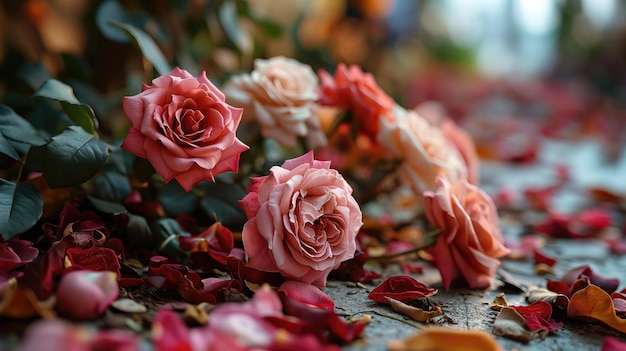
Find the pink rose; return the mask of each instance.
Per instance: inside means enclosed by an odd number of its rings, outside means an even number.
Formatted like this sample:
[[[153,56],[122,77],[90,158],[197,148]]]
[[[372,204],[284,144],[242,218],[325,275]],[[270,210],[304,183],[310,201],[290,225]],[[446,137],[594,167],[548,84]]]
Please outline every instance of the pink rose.
[[[445,138],[449,140],[456,148],[462,157],[467,169],[467,173],[468,181],[473,184],[479,184],[479,159],[474,141],[467,131],[460,127],[450,118],[445,116],[445,112],[442,105],[433,101],[429,101],[416,106],[415,111],[430,122],[433,125],[438,126],[441,130]]]
[[[414,111],[408,111],[398,106],[394,114],[395,120],[391,121],[381,119],[380,129],[377,137],[378,143],[395,157],[402,161],[397,169],[398,176],[403,183],[409,186],[419,195],[426,190],[433,190],[437,187],[436,179],[439,174],[445,175],[450,181],[455,182],[460,179],[465,179],[467,174],[465,163],[457,150],[445,137],[440,129],[432,125]]]
[[[297,146],[297,137],[307,136],[310,147],[324,146],[326,143],[325,136],[321,131],[321,125],[317,118],[315,109],[318,96],[316,89],[318,82],[317,77],[309,65],[302,64],[296,60],[279,56],[267,60],[259,59],[254,60],[254,70],[249,74],[234,75],[224,86],[229,102],[236,106],[245,108],[244,121],[258,121],[263,137],[272,139],[285,146],[292,147]]]
[[[320,104],[333,106],[351,110],[359,124],[359,128],[367,135],[375,140],[378,133],[379,123],[379,119],[391,119],[395,104],[394,100],[385,93],[377,84],[373,76],[369,73],[364,73],[359,67],[354,65],[347,67],[343,64],[339,64],[333,77],[327,72],[322,70],[318,73],[320,80]]]
[[[132,124],[121,147],[140,157],[147,158],[158,173],[168,182],[174,177],[187,192],[197,183],[204,180],[214,181],[214,176],[227,171],[237,171],[240,153],[249,148],[236,137],[235,132],[241,120],[242,110],[226,104],[224,94],[209,81],[204,72],[198,77],[194,77],[187,71],[176,68],[169,73],[153,80],[151,86],[144,85],[139,95],[123,97],[123,110]]]
[[[242,233],[244,247],[248,257],[248,266],[262,271],[279,272],[286,278],[305,282],[324,287],[329,273],[343,262],[353,257],[356,249],[356,235],[362,224],[362,214],[356,201],[351,195],[352,189],[340,174],[335,170],[330,168],[330,161],[315,161],[312,151],[297,158],[285,161],[283,165],[271,167],[269,176],[252,178],[249,193],[239,202],[248,218]]]
[[[434,252],[436,263],[442,277],[444,287],[448,289],[452,281],[460,278],[465,280],[471,288],[486,288],[491,285],[496,269],[500,263],[498,258],[508,254],[509,250],[505,248],[504,242],[499,229],[499,220],[495,205],[489,196],[477,187],[462,179],[452,185],[444,176],[437,176],[437,191],[424,191],[424,205],[426,215],[429,221],[442,230],[434,247]]]

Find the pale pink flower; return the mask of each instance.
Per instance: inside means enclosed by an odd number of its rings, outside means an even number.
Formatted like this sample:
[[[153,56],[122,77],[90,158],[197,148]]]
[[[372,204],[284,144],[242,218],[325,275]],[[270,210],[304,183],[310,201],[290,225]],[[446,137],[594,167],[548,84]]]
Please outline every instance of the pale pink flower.
[[[356,201],[352,196],[352,189],[340,174],[335,170],[330,168],[330,161],[315,161],[312,151],[299,157],[287,161],[281,166],[272,167],[269,176],[252,179],[248,194],[240,202],[248,218],[242,232],[244,247],[248,257],[248,266],[262,271],[279,272],[286,278],[305,282],[324,287],[329,273],[343,262],[353,257],[356,249],[356,235],[362,224],[362,214]]]
[[[112,303],[118,297],[119,291],[119,287],[117,281],[117,273],[109,271],[73,271],[66,274],[62,277],[56,292],[56,309],[64,315],[73,319],[80,320],[94,319],[102,314]]]
[[[318,97],[316,90],[318,83],[317,77],[310,66],[289,58],[278,56],[266,60],[257,58],[254,62],[254,70],[249,74],[241,74],[231,77],[224,86],[224,90],[230,103],[244,108],[244,123],[258,121],[263,137],[272,139],[285,146],[292,147],[297,146],[297,137],[307,137],[309,147],[313,148],[326,145],[325,135],[321,131],[321,126],[315,110]]]

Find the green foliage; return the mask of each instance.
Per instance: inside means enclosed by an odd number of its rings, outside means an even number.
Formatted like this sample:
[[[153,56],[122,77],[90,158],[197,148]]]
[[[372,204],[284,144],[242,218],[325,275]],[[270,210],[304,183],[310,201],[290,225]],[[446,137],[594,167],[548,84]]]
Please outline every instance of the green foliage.
[[[113,22],[112,25],[123,30],[131,38],[133,42],[141,51],[144,57],[153,64],[157,72],[161,75],[169,73],[172,69],[169,63],[162,53],[158,46],[148,34],[137,28],[127,24],[117,22]]]
[[[205,214],[212,218],[214,218],[229,228],[236,228],[241,227],[246,220],[246,216],[242,209],[237,203],[248,193],[240,186],[233,183],[227,183],[216,181],[216,183],[210,183],[206,185],[205,190],[207,195],[201,200],[201,207]]]
[[[38,220],[41,216],[43,211],[43,201],[39,193],[34,185],[30,184],[12,182],[4,179],[0,179],[0,233],[3,239],[7,240],[31,228]]]
[[[161,190],[159,200],[166,214],[173,217],[186,213],[192,213],[196,208],[199,201],[198,196],[187,192],[176,182],[172,181],[164,186]]]
[[[71,126],[62,133],[52,138],[52,141],[47,145],[43,163],[43,172],[50,187],[54,188],[69,187],[78,185],[89,180],[102,169],[108,157],[108,151],[106,145],[92,134],[85,132],[82,128],[75,126]]]
[[[55,100],[60,102],[64,111],[75,123],[83,128],[87,132],[96,135],[96,130],[98,127],[98,123],[92,108],[88,105],[81,103],[74,94],[72,87],[55,79],[47,79],[35,93],[34,96]]]
[[[189,235],[174,218],[161,218],[152,223],[151,229],[153,234],[154,242],[159,253],[169,257],[181,256],[182,252],[178,238],[181,235]]]
[[[4,136],[4,137],[13,143],[26,143],[37,146],[45,145],[47,141],[28,121],[14,111],[11,107],[4,105],[0,105],[0,131]]]

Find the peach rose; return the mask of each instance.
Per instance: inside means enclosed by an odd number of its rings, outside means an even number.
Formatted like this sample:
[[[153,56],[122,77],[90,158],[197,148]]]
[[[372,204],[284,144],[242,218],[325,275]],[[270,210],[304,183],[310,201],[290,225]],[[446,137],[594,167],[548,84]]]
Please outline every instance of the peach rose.
[[[395,120],[391,121],[382,118],[377,139],[379,144],[386,149],[395,157],[402,161],[397,170],[400,180],[410,187],[419,195],[426,190],[434,190],[436,186],[436,179],[439,174],[444,174],[453,182],[466,178],[467,170],[462,158],[458,151],[444,136],[440,129],[432,125],[414,111],[408,111],[398,106],[394,112]]]
[[[467,131],[460,127],[450,118],[445,116],[445,112],[441,104],[433,101],[428,101],[417,106],[414,110],[419,114],[426,119],[433,125],[437,126],[441,129],[444,136],[447,139],[456,147],[466,164],[468,181],[473,184],[479,184],[479,159],[474,141]]]
[[[324,146],[326,142],[325,136],[321,131],[321,126],[317,118],[315,108],[318,97],[316,90],[318,79],[311,67],[292,59],[279,56],[267,60],[259,59],[254,60],[254,70],[249,74],[242,74],[231,77],[224,87],[229,102],[236,106],[244,107],[244,122],[258,121],[262,135],[266,138],[270,138],[285,146],[292,147],[297,146],[297,137],[310,136],[308,140],[310,147]]]
[[[448,289],[452,281],[460,278],[465,280],[471,288],[486,288],[491,285],[496,269],[501,262],[497,259],[510,252],[505,247],[499,228],[499,220],[495,205],[489,196],[477,187],[462,179],[452,184],[443,176],[437,176],[437,191],[424,191],[424,206],[427,219],[442,231],[434,247],[434,254],[437,266],[441,274],[444,287]]]
[[[260,270],[270,272],[278,272],[288,279],[324,286],[329,273],[344,261],[353,258],[356,248],[356,235],[362,224],[362,214],[356,201],[351,195],[352,189],[340,174],[330,167],[330,161],[316,161],[312,151],[299,157],[285,161],[283,165],[271,167],[269,176],[252,178],[248,194],[239,202],[248,218],[242,232],[244,248],[248,256],[248,266]]]
[[[352,65],[348,67],[344,64],[339,64],[333,77],[327,72],[322,70],[318,73],[320,80],[320,104],[338,107],[352,111],[354,118],[358,121],[359,129],[375,140],[378,133],[379,123],[379,119],[390,119],[393,112],[395,103],[393,99],[386,94],[377,84],[373,76],[369,73],[364,73],[358,66]]]
[[[140,157],[147,158],[158,173],[168,182],[175,178],[187,192],[197,183],[204,180],[214,181],[214,176],[227,171],[237,171],[240,153],[250,148],[237,139],[235,132],[241,120],[242,110],[226,104],[224,94],[208,80],[204,72],[198,77],[194,77],[187,71],[176,68],[169,73],[153,80],[150,86],[144,85],[140,94],[123,98],[123,109],[131,124],[128,134],[122,144],[123,148]]]

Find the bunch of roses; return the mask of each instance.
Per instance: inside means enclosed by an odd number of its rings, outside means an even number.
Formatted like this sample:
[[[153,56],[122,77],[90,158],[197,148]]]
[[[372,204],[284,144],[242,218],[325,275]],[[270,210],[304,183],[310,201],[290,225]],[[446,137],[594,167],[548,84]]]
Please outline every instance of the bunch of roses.
[[[321,155],[328,142],[325,132],[334,132],[340,129],[324,130],[320,116],[327,106],[346,112],[340,124],[347,124],[354,135],[366,137],[383,156],[398,163],[393,175],[420,199],[429,222],[442,231],[432,251],[446,289],[457,279],[465,280],[471,288],[484,288],[490,286],[501,256],[507,253],[498,226],[498,216],[493,202],[478,186],[478,160],[470,137],[432,105],[421,106],[414,110],[407,110],[397,104],[377,85],[373,76],[354,66],[338,65],[334,76],[323,70],[316,75],[309,66],[283,56],[266,60],[257,59],[252,73],[232,76],[224,86],[224,94],[203,75],[196,77],[178,68],[156,79],[138,95],[124,98],[123,108],[131,122],[131,128],[122,146],[136,155],[147,158],[166,182],[175,179],[188,191],[197,183],[227,171],[237,172],[240,154],[249,148],[235,136],[239,123],[258,127],[261,136],[288,148],[296,146],[305,138],[305,150],[317,149]],[[331,168],[331,161],[316,161],[311,151],[270,169],[269,175],[250,178],[249,193],[239,202],[248,218],[242,233],[248,266],[261,271],[278,272],[285,278],[324,286],[329,273],[354,256],[356,248],[356,236],[362,223],[361,211],[352,193],[352,188],[339,172]]]

